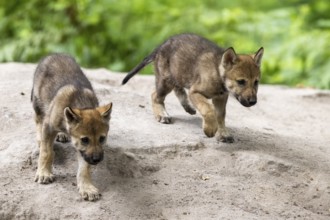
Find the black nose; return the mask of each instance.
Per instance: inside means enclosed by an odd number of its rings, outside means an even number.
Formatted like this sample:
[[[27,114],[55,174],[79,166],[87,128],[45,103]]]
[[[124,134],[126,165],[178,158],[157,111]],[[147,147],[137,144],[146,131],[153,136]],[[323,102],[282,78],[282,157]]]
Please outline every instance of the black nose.
[[[258,102],[255,100],[253,101],[249,101],[249,105],[252,106],[256,104]]]
[[[257,101],[256,97],[252,97],[248,99],[248,102],[250,106],[252,106],[256,104],[257,102]]]
[[[99,153],[94,153],[91,155],[86,155],[84,151],[80,151],[80,152],[82,156],[86,162],[92,165],[96,165],[97,164],[103,160],[104,154],[103,152]]]
[[[102,161],[103,159],[103,152],[101,153],[97,153],[93,154],[91,158],[91,162],[94,164],[96,164]]]

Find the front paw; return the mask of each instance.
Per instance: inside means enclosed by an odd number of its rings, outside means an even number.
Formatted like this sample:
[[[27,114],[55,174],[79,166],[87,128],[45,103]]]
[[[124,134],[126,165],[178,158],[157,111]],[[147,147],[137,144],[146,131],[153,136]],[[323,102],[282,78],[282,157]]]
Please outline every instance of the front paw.
[[[204,119],[203,122],[203,128],[204,132],[207,137],[213,137],[216,133],[218,129],[217,120],[216,122],[215,117],[213,121],[211,117],[210,119]]]
[[[218,131],[216,139],[218,139],[216,140],[222,142],[227,143],[233,143],[234,141],[233,135],[232,137],[226,130],[220,132]]]
[[[171,117],[167,116],[165,116],[157,115],[156,118],[157,121],[163,124],[171,124],[172,120]]]
[[[91,201],[95,201],[100,199],[101,195],[96,187],[91,184],[90,184],[84,183],[86,184],[80,184],[82,185],[78,186],[79,192],[83,199],[86,200]]]
[[[47,170],[38,170],[35,176],[35,177],[34,181],[39,183],[41,184],[45,184],[52,183],[55,179],[54,175],[49,171]]]

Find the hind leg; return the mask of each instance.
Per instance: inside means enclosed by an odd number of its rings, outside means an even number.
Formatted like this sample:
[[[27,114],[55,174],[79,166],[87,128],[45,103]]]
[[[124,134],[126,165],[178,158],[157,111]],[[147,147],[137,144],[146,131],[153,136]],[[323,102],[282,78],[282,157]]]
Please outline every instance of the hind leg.
[[[196,114],[196,110],[190,105],[186,91],[185,92],[184,88],[175,87],[174,90],[174,91],[182,106],[186,112],[192,115]]]
[[[156,77],[156,89],[152,94],[152,105],[154,114],[157,121],[161,123],[167,124],[171,123],[171,118],[167,112],[165,108],[164,100],[165,100],[166,95],[170,93],[172,91],[173,87],[172,85],[165,80],[158,77]]]

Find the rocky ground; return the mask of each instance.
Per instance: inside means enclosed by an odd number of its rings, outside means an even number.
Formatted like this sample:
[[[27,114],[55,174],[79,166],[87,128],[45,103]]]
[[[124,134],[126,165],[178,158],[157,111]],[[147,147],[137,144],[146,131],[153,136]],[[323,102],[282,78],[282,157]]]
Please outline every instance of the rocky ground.
[[[200,115],[191,116],[184,111],[172,93],[166,100],[168,112],[174,117],[174,124],[164,125],[155,121],[151,109],[150,95],[154,85],[154,76],[137,76],[124,86],[119,85],[124,74],[114,74],[104,69],[84,70],[92,83],[102,104],[110,101],[114,103],[105,161],[93,168],[93,180],[102,193],[102,199],[96,202],[88,202],[81,199],[76,186],[77,161],[73,147],[68,144],[55,143],[56,158],[54,166],[55,182],[48,185],[39,185],[33,181],[36,170],[38,153],[32,107],[30,101],[30,92],[35,64],[6,63],[0,65],[0,123],[0,219],[183,219],[330,219],[330,92],[307,89],[291,89],[279,86],[260,86],[258,105],[250,108],[243,107],[231,97],[227,106],[227,125],[236,139],[232,144],[218,143],[215,138],[208,138],[202,133]]]

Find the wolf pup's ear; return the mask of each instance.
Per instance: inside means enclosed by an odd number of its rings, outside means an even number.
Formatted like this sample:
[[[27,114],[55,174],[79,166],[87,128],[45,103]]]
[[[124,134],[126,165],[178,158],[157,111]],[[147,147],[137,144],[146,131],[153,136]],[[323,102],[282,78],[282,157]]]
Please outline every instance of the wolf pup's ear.
[[[104,106],[100,107],[97,108],[97,109],[100,113],[103,118],[107,120],[110,120],[111,116],[112,108],[113,104],[111,103],[108,104]]]
[[[262,46],[255,54],[253,58],[257,66],[259,67],[261,66],[261,62],[263,55],[264,49]]]
[[[74,110],[69,107],[67,107],[64,109],[64,113],[66,120],[70,123],[75,123],[79,122],[81,118],[80,117],[75,111],[74,113]]]
[[[237,61],[238,59],[236,52],[235,53],[234,48],[231,47],[227,49],[223,54],[221,62],[222,66],[227,69],[227,68],[231,68]]]

